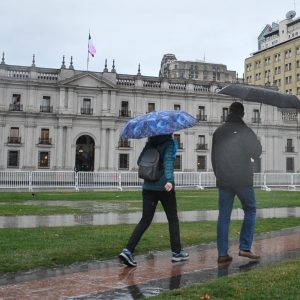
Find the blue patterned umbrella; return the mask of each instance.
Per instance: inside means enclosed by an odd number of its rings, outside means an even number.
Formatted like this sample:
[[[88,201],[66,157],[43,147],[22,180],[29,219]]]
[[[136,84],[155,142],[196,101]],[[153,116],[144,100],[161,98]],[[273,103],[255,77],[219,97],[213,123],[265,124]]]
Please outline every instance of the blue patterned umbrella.
[[[159,111],[155,112],[151,112],[144,115],[139,116],[127,122],[124,127],[120,135],[120,139],[137,139],[159,135],[168,134],[187,128],[195,126],[199,122],[194,117],[184,111]]]

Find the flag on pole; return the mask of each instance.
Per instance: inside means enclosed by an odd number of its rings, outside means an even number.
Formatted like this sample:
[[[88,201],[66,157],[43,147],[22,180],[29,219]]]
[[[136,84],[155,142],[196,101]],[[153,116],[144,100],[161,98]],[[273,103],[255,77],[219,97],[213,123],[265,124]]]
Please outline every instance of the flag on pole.
[[[88,52],[93,58],[95,54],[96,53],[96,49],[93,44],[90,33],[89,32],[88,47]]]

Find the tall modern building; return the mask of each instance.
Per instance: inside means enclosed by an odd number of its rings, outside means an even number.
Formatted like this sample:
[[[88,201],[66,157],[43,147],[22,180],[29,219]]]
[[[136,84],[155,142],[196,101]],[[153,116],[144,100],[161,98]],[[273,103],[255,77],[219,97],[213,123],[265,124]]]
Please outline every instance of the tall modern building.
[[[286,18],[278,23],[273,22],[272,25],[266,25],[258,37],[258,50],[245,60],[244,72],[245,76],[245,81],[250,84],[258,85],[275,86],[281,91],[287,93],[300,96],[300,18],[295,18],[296,14],[295,11],[290,11],[286,14]]]
[[[67,68],[64,59],[60,68],[49,68],[37,67],[33,58],[31,66],[21,66],[6,64],[4,54],[0,66],[0,170],[67,170],[96,171],[135,171],[137,167],[136,161],[145,143],[145,139],[119,141],[119,135],[124,124],[131,118],[156,110],[185,110],[198,119],[199,124],[194,127],[174,133],[179,145],[175,166],[176,171],[212,171],[210,158],[212,134],[224,121],[228,113],[228,109],[234,98],[216,93],[221,87],[235,80],[234,72],[226,71],[226,66],[216,64],[214,68],[220,67],[216,73],[209,71],[205,79],[198,63],[193,64],[194,76],[171,76],[174,64],[166,76],[164,72],[167,62],[164,55],[161,71],[162,76],[156,77],[142,75],[139,68],[136,75],[118,74],[114,63],[109,71],[106,65],[100,72],[75,70],[72,60]],[[297,119],[297,112],[291,111],[285,113],[274,107],[264,106],[260,109],[259,103],[247,103],[245,121],[259,135],[263,148],[263,153],[260,161],[254,162],[255,171],[268,172],[292,172],[300,170],[299,153],[300,143]],[[213,78],[215,73],[217,81]]]

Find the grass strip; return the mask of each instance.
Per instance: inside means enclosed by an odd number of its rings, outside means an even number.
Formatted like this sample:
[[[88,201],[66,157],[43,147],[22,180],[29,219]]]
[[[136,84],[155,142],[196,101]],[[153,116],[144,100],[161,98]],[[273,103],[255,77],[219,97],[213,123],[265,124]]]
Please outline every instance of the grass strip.
[[[251,272],[236,274],[229,276],[220,278],[209,283],[192,285],[192,286],[171,291],[162,293],[159,295],[151,298],[151,299],[160,300],[170,299],[175,300],[186,300],[184,299],[195,300],[204,299],[205,293],[209,296],[211,300],[254,300],[261,299],[265,300],[286,299],[295,300],[300,298],[299,280],[300,276],[300,259],[296,259],[288,262],[280,263],[274,265],[253,270]]]
[[[87,211],[82,209],[76,208],[72,208],[60,206],[44,206],[46,205],[39,206],[33,205],[11,204],[1,204],[0,207],[0,215],[3,216],[14,216],[33,215],[37,215],[41,216],[59,214],[81,214],[86,212]]]
[[[0,229],[0,273],[15,272],[21,270],[27,270],[40,267],[51,267],[98,259],[105,259],[117,256],[126,243],[135,225],[107,225],[105,226],[84,226],[49,228],[11,229]],[[180,226],[181,232],[181,237],[183,246],[212,242],[216,242],[216,222],[212,221],[205,221],[201,222],[182,222]],[[152,224],[141,240],[136,250],[135,254],[146,253],[150,251],[163,250],[170,249],[169,240],[168,228],[167,224]],[[256,233],[260,233],[274,231],[286,228],[299,226],[300,218],[275,218],[273,219],[261,219],[257,220]],[[236,238],[239,234],[241,221],[232,221],[231,226],[231,237]]]
[[[104,211],[119,212],[123,213],[136,211],[142,209],[141,192],[139,191],[109,192],[102,191],[100,192],[56,192],[50,193],[45,192],[37,193],[34,199],[32,199],[31,193],[0,193],[0,201],[5,205],[9,202],[12,204],[20,204],[27,200],[36,200],[40,201],[45,200],[94,201],[98,201],[102,204],[109,204],[109,209]],[[218,207],[218,192],[214,189],[209,190],[199,191],[194,190],[182,191],[177,191],[177,195],[178,211],[204,210],[216,210]],[[295,207],[300,206],[300,192],[273,191],[269,192],[258,190],[256,191],[257,199],[257,208],[286,207]],[[28,213],[24,210],[19,210],[17,206],[15,210],[15,215],[20,215],[31,214],[33,213]],[[0,215],[10,215],[14,213],[4,211],[4,206],[0,206]],[[58,214],[63,213],[60,208],[56,210],[52,209],[48,210],[49,214],[57,213]],[[241,208],[240,203],[237,199],[234,204],[234,208]],[[37,215],[46,215],[46,209],[42,212],[35,211]],[[162,209],[160,204],[157,209],[161,211]],[[70,213],[66,209],[65,213]]]

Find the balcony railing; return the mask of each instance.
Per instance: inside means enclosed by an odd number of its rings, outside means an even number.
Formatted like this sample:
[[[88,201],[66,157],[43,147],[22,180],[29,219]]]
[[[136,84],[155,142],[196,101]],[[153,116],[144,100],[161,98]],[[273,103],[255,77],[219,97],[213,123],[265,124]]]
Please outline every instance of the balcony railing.
[[[39,144],[42,145],[51,145],[52,143],[52,138],[41,138],[40,136],[39,140]]]
[[[11,144],[21,144],[21,137],[8,136],[8,143]]]
[[[294,147],[295,146],[286,146],[286,152],[295,152],[294,149],[295,151]]]
[[[89,115],[93,115],[93,109],[89,107],[82,107],[81,110],[81,114]]]
[[[198,121],[207,121],[207,115],[198,114],[196,118],[197,118]]]
[[[118,147],[121,148],[130,148],[130,141],[125,140],[121,140],[120,142],[119,140]]]
[[[253,117],[252,119],[252,123],[261,123],[261,118],[259,117]]]
[[[207,150],[208,149],[208,145],[207,144],[197,143],[196,148],[196,150]]]
[[[9,110],[12,111],[23,111],[23,105],[21,104],[9,104]]]
[[[125,109],[121,109],[120,111],[119,109],[119,117],[131,117],[131,111]]]
[[[53,111],[53,106],[40,106],[40,112],[45,112],[52,113]]]

